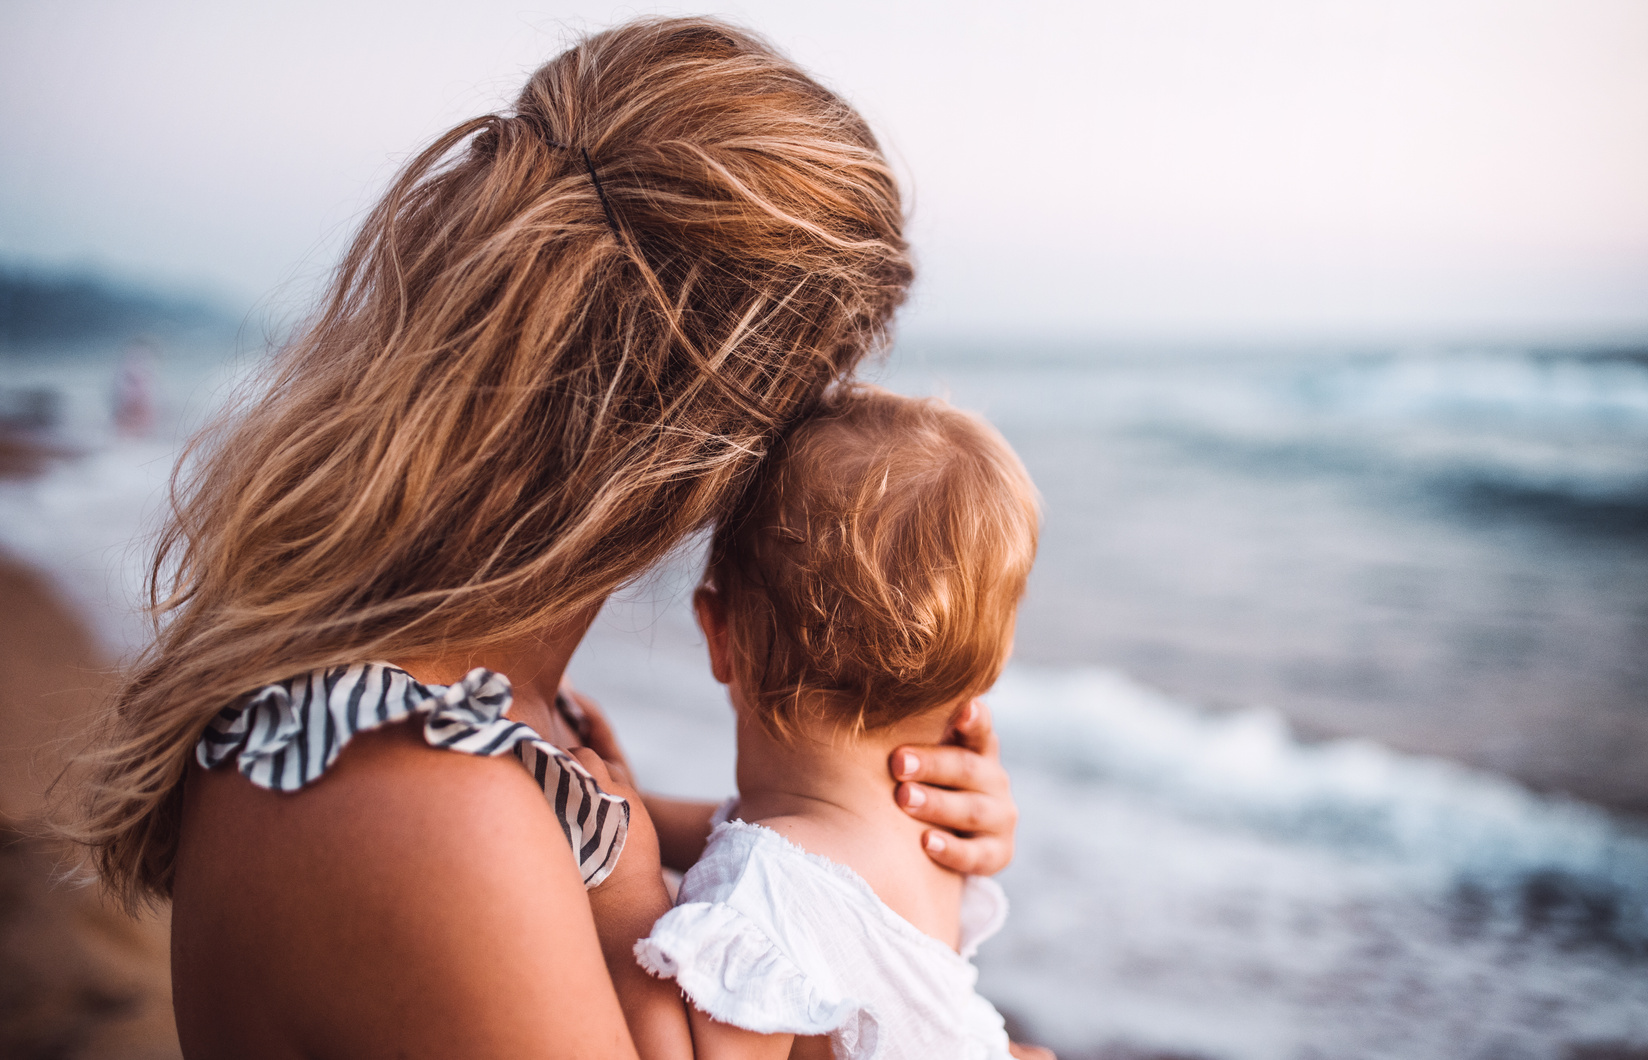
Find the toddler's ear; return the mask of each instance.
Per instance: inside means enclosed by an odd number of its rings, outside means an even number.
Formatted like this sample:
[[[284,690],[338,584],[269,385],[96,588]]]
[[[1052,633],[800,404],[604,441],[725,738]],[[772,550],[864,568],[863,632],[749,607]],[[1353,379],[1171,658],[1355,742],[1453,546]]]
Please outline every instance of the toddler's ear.
[[[721,684],[729,684],[732,678],[725,599],[715,589],[701,585],[693,594],[693,605],[699,625],[706,638],[713,676]]]
[[[981,703],[977,696],[973,696],[961,701],[955,708],[949,719],[942,743],[952,745],[968,745],[967,735],[977,724]]]

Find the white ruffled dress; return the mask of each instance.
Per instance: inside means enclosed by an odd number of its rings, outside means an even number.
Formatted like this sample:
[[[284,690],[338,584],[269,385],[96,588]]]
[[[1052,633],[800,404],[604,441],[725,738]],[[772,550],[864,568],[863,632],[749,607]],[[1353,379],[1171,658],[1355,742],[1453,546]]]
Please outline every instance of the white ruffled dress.
[[[694,1006],[716,1020],[757,1032],[829,1036],[835,1060],[1008,1060],[1008,1040],[1000,1014],[974,990],[978,972],[970,960],[980,943],[1000,930],[1007,913],[1006,897],[992,879],[968,876],[963,897],[960,953],[922,932],[883,903],[860,876],[845,866],[804,850],[767,827],[724,818],[713,830],[702,859],[684,876],[675,905],[634,948],[640,964],[656,977],[674,979]]]

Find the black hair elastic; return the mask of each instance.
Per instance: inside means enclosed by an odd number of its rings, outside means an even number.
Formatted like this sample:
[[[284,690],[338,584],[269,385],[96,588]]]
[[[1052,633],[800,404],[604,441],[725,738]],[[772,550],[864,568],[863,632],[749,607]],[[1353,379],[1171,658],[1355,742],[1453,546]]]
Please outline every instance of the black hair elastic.
[[[590,178],[599,198],[605,219],[614,236],[622,242],[622,235],[604,188],[599,179],[596,168],[586,148],[578,148],[579,152],[583,160]],[[571,147],[555,138],[544,121],[537,115],[530,113],[522,113],[517,116],[534,128],[548,146],[559,150],[572,151]]]
[[[622,241],[622,237],[603,187],[598,177],[596,168],[592,161],[586,148],[579,148],[592,182],[597,193],[607,222],[614,235]]]

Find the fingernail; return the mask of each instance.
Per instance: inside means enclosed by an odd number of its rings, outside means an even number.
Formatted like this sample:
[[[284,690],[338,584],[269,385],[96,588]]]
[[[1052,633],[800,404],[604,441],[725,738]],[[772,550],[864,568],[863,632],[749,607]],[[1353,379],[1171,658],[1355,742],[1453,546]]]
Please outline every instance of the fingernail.
[[[901,755],[900,766],[900,776],[905,777],[913,775],[919,768],[920,763],[918,757],[912,753],[906,752]]]
[[[906,807],[911,809],[923,806],[927,800],[925,793],[919,786],[911,785],[906,792]]]
[[[935,853],[942,852],[946,847],[946,841],[940,833],[936,832],[929,832],[925,839],[924,844],[927,851]]]

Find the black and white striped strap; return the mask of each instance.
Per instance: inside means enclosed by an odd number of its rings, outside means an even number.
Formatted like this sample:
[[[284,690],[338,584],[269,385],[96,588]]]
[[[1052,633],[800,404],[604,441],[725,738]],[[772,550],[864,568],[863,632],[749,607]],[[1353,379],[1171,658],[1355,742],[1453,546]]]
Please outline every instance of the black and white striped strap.
[[[578,862],[586,887],[595,887],[612,872],[626,837],[630,810],[624,798],[602,791],[595,779],[568,753],[542,739],[533,728],[505,717],[513,698],[507,676],[479,667],[451,686],[422,685],[400,668],[379,662],[317,671],[264,687],[242,705],[225,708],[211,721],[197,746],[197,761],[208,770],[235,758],[239,771],[260,788],[292,793],[322,776],[354,734],[427,713],[423,733],[430,746],[484,756],[512,753],[531,773],[555,811]]]

